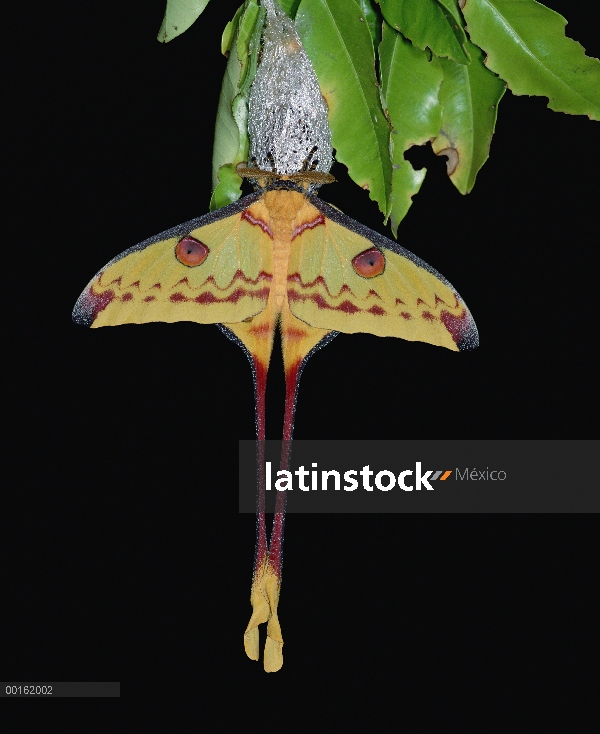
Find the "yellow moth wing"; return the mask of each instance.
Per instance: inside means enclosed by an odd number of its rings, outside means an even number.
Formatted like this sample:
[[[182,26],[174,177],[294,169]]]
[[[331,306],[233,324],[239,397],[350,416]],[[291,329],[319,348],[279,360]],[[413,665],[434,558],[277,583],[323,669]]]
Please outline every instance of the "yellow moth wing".
[[[297,318],[314,327],[347,333],[366,332],[381,336],[393,336],[412,341],[421,341],[445,347],[456,351],[475,348],[478,344],[478,334],[473,320],[463,300],[447,280],[423,261],[397,244],[360,224],[315,197],[312,201],[314,213],[310,224],[300,229],[292,240],[289,259],[287,293],[290,310]],[[360,257],[369,259],[369,253],[374,255],[362,268]]]
[[[260,197],[252,195],[231,205],[162,233],[127,250],[105,266],[92,280],[77,301],[73,314],[74,321],[94,327],[132,323],[191,321],[199,323],[237,323],[260,313],[267,303],[272,275],[272,251],[269,233],[252,221],[248,212]],[[182,254],[181,246],[191,242],[191,255]],[[188,259],[195,256],[198,262]]]

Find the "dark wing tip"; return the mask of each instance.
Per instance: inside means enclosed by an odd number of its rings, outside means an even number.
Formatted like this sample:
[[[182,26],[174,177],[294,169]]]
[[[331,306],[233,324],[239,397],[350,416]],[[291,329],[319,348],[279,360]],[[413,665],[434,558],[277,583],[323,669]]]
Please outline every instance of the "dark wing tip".
[[[477,329],[472,318],[470,319],[472,327],[460,340],[456,342],[458,347],[459,351],[469,351],[477,349],[479,346],[479,337]]]
[[[78,309],[77,304],[73,311],[72,315],[72,319],[74,323],[80,325],[90,327],[92,326],[94,319],[90,314]]]
[[[464,306],[460,316],[455,316],[447,311],[442,311],[440,318],[448,332],[450,333],[459,351],[468,351],[476,349],[479,345],[479,337],[477,328],[471,314],[457,294],[455,294],[460,303]]]
[[[93,312],[90,307],[89,290],[89,286],[81,295],[78,299],[74,307],[72,314],[72,318],[74,323],[88,327],[92,326],[94,319]]]
[[[101,274],[99,274],[86,288],[77,300],[72,313],[72,318],[75,323],[84,326],[91,327],[100,312],[106,308],[115,297],[114,291],[109,290],[98,293],[94,292],[93,284]]]

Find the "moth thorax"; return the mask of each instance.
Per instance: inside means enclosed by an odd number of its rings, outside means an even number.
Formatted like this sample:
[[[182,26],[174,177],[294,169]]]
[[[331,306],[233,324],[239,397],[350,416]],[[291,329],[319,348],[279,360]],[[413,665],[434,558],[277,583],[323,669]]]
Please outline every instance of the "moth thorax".
[[[249,158],[261,170],[273,170],[280,174],[290,174],[300,172],[308,160],[308,168],[327,173],[332,166],[332,152],[331,133],[327,120],[327,107],[321,93],[315,72],[298,36],[293,22],[276,5],[273,0],[262,0],[267,11],[265,27],[263,33],[261,58],[249,95],[249,109],[248,128],[250,140]]]

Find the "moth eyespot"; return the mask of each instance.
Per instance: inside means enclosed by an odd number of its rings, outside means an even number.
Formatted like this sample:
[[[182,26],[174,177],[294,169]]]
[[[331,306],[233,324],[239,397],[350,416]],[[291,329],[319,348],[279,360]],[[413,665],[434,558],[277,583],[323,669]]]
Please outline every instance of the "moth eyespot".
[[[352,264],[358,275],[367,278],[375,277],[383,272],[385,268],[385,260],[383,254],[375,247],[362,252],[352,260]]]
[[[189,267],[198,266],[204,262],[209,253],[209,249],[206,245],[192,237],[188,236],[178,242],[175,249],[175,253],[178,260],[183,264]]]

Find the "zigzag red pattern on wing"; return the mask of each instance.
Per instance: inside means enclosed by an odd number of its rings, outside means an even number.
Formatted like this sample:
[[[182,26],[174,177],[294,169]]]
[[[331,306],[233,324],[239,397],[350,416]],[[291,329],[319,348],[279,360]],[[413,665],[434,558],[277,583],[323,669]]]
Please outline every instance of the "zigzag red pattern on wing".
[[[210,305],[216,303],[236,303],[245,296],[267,300],[271,288],[267,285],[257,290],[253,290],[245,288],[237,288],[226,297],[220,298],[208,290],[190,298],[179,292],[172,294],[169,300],[174,303],[194,301],[200,305]],[[81,298],[82,309],[92,321],[115,300],[125,302],[133,300],[133,294],[128,291],[118,296],[113,287],[106,290],[98,291],[94,288],[95,283],[91,283],[87,290]],[[262,270],[254,280],[245,276],[242,271],[238,269],[227,287],[221,288],[217,285],[213,275],[209,276],[199,288],[203,288],[209,283],[222,292],[228,290],[237,279],[247,284],[255,285],[264,280],[271,282],[272,276]],[[108,286],[116,285],[121,288],[123,275],[109,282]],[[156,296],[151,295],[143,298],[143,302],[148,303],[156,300]],[[185,283],[191,288],[187,277],[177,282],[172,288]],[[135,281],[125,288],[140,287],[139,281]],[[161,283],[155,283],[151,288],[162,290]],[[97,282],[100,286],[103,272],[98,275]]]
[[[421,312],[421,318],[429,322],[437,321],[438,319],[450,334],[454,342],[462,349],[464,344],[469,341],[475,328],[472,318],[467,310],[463,307],[461,314],[457,316],[444,309],[437,317],[427,310]],[[300,294],[293,290],[288,290],[288,301],[293,302],[302,302],[309,300],[316,304],[319,309],[334,310],[350,314],[355,314],[360,312],[367,313],[377,316],[386,315],[387,311],[376,305],[372,306],[368,309],[361,309],[348,300],[334,306],[327,302],[320,293]],[[406,320],[412,320],[413,316],[405,311],[401,311],[399,315]],[[436,303],[445,302],[436,295]],[[458,299],[454,293],[458,307]],[[424,303],[420,298],[419,303]],[[345,286],[346,290],[351,290]]]
[[[292,290],[288,290],[288,300],[291,302],[304,302],[308,300],[316,304],[319,309],[341,311],[348,314],[353,314],[361,312],[371,313],[374,315],[385,315],[386,311],[380,307],[375,305],[366,310],[360,308],[347,299],[341,303],[336,305],[331,305],[320,293],[300,294]]]
[[[194,302],[200,305],[209,305],[217,303],[236,303],[242,298],[247,296],[260,299],[267,300],[270,292],[270,288],[266,287],[256,291],[254,291],[242,288],[238,288],[230,294],[224,298],[219,298],[209,291],[207,291],[195,297],[190,298],[179,292],[173,294],[169,297],[170,303]]]
[[[212,284],[217,290],[225,291],[232,287],[235,281],[239,280],[247,284],[256,285],[263,280],[272,281],[272,275],[261,270],[256,279],[248,278],[239,268],[234,274],[229,284],[223,287],[218,286],[213,275],[208,276],[206,280],[197,287],[196,290],[202,288],[208,284]],[[121,289],[123,276],[114,279],[105,285],[102,282],[103,271],[98,275],[97,282],[101,287],[108,287],[116,285]],[[174,288],[179,285],[185,284],[192,288],[187,277],[185,277],[176,282],[171,288]],[[136,281],[124,288],[139,287],[139,281]],[[156,282],[152,287],[162,290],[162,286],[160,282]]]
[[[321,309],[342,311],[351,314],[362,312],[374,315],[386,315],[386,311],[376,304],[368,309],[362,309],[347,299],[337,305],[332,305],[319,293],[302,294],[288,288],[288,301],[303,302],[309,299]],[[327,293],[330,298],[338,298],[343,294],[348,294],[355,299],[359,300],[348,285],[344,284],[336,296],[331,293],[323,276],[319,275],[310,283],[303,283],[299,273],[295,273],[288,276],[288,281],[295,283],[305,290],[320,285]],[[417,298],[417,305],[424,305],[435,310],[440,303],[454,309],[459,307],[458,297],[454,293],[455,303],[452,307],[434,293],[435,298],[433,307],[421,298]],[[432,321],[438,318],[429,311],[422,311],[421,316],[424,320]],[[408,312],[402,311],[400,315],[407,320],[413,318]],[[375,291],[369,290],[368,297],[376,296],[381,299]],[[441,315],[450,313],[444,310],[440,315],[445,326],[452,333]],[[401,299],[396,298],[395,305],[401,304],[406,305]]]

